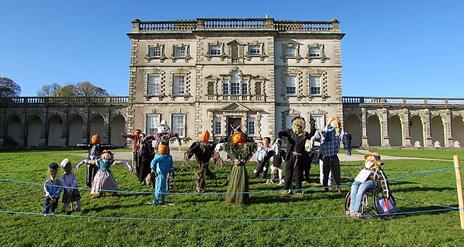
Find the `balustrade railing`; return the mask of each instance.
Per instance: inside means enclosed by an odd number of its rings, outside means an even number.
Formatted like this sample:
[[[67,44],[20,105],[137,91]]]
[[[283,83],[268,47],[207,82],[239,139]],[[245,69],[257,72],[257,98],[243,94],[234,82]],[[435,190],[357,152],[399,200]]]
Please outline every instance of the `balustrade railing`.
[[[123,105],[128,103],[128,97],[124,96],[110,96],[106,97],[106,96],[101,97],[83,96],[77,97],[10,97],[0,98],[0,104],[34,104],[55,105],[72,104],[70,105],[89,104],[95,104],[99,105],[112,104],[123,104]]]
[[[343,104],[380,104],[401,105],[464,105],[464,98],[419,98],[397,97],[343,97],[342,100]]]
[[[273,30],[281,32],[293,31],[312,32],[324,32],[339,31],[339,23],[337,20],[325,21],[301,21],[279,20],[275,20],[271,18],[201,18],[193,20],[165,21],[141,21],[137,19],[132,22],[132,32],[167,32],[171,31],[180,32],[184,31],[207,30]]]

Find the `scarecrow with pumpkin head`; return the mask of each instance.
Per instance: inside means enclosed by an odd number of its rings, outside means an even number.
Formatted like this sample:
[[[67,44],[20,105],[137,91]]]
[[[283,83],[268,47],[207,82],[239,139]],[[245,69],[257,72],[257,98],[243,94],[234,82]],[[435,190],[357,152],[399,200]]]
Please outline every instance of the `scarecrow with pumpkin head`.
[[[86,185],[90,188],[92,187],[92,183],[95,176],[98,170],[97,166],[87,161],[90,161],[99,159],[101,155],[103,150],[114,148],[114,146],[113,145],[105,144],[101,144],[101,138],[99,134],[95,134],[93,135],[92,135],[90,140],[90,144],[77,144],[78,147],[84,147],[88,148],[88,152],[87,159],[85,160],[80,161],[76,166],[77,169],[79,169],[81,165],[85,163],[86,165]]]
[[[249,204],[249,178],[247,174],[245,166],[247,161],[252,157],[256,149],[256,144],[254,141],[247,138],[246,134],[238,129],[234,129],[229,142],[219,144],[219,149],[224,148],[231,160],[233,164],[228,180],[228,185],[225,197],[225,202],[244,204]]]
[[[192,144],[189,149],[185,154],[185,160],[187,161],[191,159],[194,154],[198,165],[196,172],[196,192],[204,192],[205,184],[205,175],[211,178],[215,178],[215,176],[209,169],[209,163],[214,153],[217,143],[209,140],[210,134],[207,130],[203,130],[199,137],[199,140],[193,143]]]

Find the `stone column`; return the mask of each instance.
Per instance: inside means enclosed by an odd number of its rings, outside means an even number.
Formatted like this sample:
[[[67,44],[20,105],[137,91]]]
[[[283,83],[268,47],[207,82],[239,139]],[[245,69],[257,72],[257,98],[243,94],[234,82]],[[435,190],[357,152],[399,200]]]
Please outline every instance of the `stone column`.
[[[6,109],[3,109],[2,114],[0,116],[0,146],[4,146],[5,140],[6,135],[7,137],[7,127],[6,127],[8,123],[6,117]]]
[[[241,127],[242,125],[241,130],[245,133],[247,133],[247,128],[248,126],[247,125],[248,115],[245,111],[243,114],[242,112],[241,123]]]
[[[112,144],[111,141],[111,123],[112,111],[110,107],[108,110],[108,122],[107,126],[104,126],[107,128],[105,128],[107,132],[107,142],[108,144]]]
[[[367,148],[369,147],[368,143],[367,128],[367,110],[365,108],[361,108],[362,114],[362,124],[361,122],[362,128],[362,146],[363,148]]]
[[[389,137],[388,130],[388,110],[385,108],[383,108],[382,111],[381,133],[381,137],[382,143],[380,144],[384,147],[390,147]]]
[[[424,136],[424,147],[434,147],[433,144],[431,133],[431,123],[430,110],[428,109],[426,109],[424,113]]]
[[[403,117],[402,128],[403,132],[402,137],[402,145],[406,147],[411,147],[411,138],[410,134],[409,115],[409,110],[406,108],[404,108],[403,111]]]
[[[86,115],[83,120],[83,124],[82,139],[82,143],[90,143],[90,110],[87,106],[87,111]]]
[[[221,121],[221,125],[223,129],[222,133],[221,134],[225,135],[223,136],[227,135],[227,128],[228,130],[227,121],[227,117],[225,113],[223,111]]]
[[[49,124],[48,113],[48,109],[46,108],[45,114],[45,118],[43,122],[42,129],[41,133],[42,133],[41,139],[41,143],[40,146],[48,146],[49,132]]]
[[[445,112],[446,116],[444,125],[445,131],[444,141],[445,143],[445,147],[454,147],[454,139],[452,135],[452,114],[450,109],[446,109]]]
[[[28,143],[28,114],[27,110],[24,110],[23,115],[23,132],[22,130],[23,136],[23,143],[24,147],[27,147]]]
[[[69,137],[70,131],[69,108],[66,108],[65,112],[64,127],[65,129],[64,134],[65,142],[65,146],[69,146]]]
[[[256,125],[255,135],[257,135],[261,138],[262,137],[261,130],[261,114],[259,111],[256,115],[256,121],[255,125]]]

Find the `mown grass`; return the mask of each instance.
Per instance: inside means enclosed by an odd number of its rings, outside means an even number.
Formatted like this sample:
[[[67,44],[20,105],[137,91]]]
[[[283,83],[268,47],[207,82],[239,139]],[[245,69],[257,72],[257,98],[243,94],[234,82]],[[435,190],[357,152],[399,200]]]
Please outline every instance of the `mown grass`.
[[[304,188],[310,190],[302,197],[285,198],[275,192],[251,194],[252,202],[249,206],[234,205],[225,203],[222,195],[168,195],[170,205],[155,207],[148,204],[152,199],[152,195],[126,194],[116,197],[106,197],[98,199],[90,199],[88,191],[82,190],[82,211],[67,217],[48,217],[32,215],[16,215],[0,213],[0,246],[152,246],[156,245],[169,246],[396,246],[460,246],[464,240],[464,236],[460,230],[458,212],[454,211],[427,214],[423,213],[385,219],[356,220],[344,216],[344,197],[331,192],[325,193],[318,187],[310,187],[306,183]],[[432,204],[457,206],[454,172],[451,162],[435,161],[399,160],[386,162],[385,169],[391,180],[391,186],[396,197],[400,212],[407,212],[442,209]],[[18,151],[0,153],[0,177],[43,184],[48,163],[52,161],[58,162],[67,156],[75,164],[82,158],[67,151]],[[0,181],[0,210],[41,213],[43,204],[43,190],[41,185],[22,184]],[[139,184],[134,175],[129,173],[121,166],[117,166],[112,170],[122,190],[152,192],[151,188]],[[192,169],[177,172],[174,184],[177,192],[192,192],[194,184]],[[211,167],[220,178],[216,181],[207,179],[207,192],[225,192],[223,184],[230,168]],[[360,162],[344,162],[341,167],[345,192],[360,168]],[[250,182],[250,191],[279,190],[278,185],[266,185],[262,180],[253,178]],[[85,170],[74,170],[83,187]],[[311,169],[312,179],[317,180],[319,169],[315,166]],[[119,219],[96,219],[71,217],[118,217]],[[449,170],[433,173],[423,171],[434,171],[450,166]],[[249,175],[254,168],[252,164],[247,167]],[[168,221],[154,221],[162,218]]]
[[[454,155],[459,155],[460,160],[464,160],[464,149],[460,148],[460,149],[456,148],[442,149],[408,149],[404,148],[386,149],[377,149],[373,148],[369,150],[380,153],[379,154],[394,156],[407,157],[427,158],[434,159],[441,159],[452,160]]]

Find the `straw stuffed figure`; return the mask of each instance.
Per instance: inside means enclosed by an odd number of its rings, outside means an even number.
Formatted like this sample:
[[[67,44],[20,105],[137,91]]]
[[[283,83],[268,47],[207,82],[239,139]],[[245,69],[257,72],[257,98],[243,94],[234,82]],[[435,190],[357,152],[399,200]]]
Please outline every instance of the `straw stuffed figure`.
[[[245,167],[246,163],[253,155],[256,149],[256,143],[253,141],[247,141],[247,137],[245,133],[239,130],[235,130],[231,137],[229,142],[227,142],[220,144],[228,154],[233,164],[229,177],[228,185],[225,197],[225,202],[244,204],[249,204],[249,178]]]
[[[187,161],[191,159],[195,154],[196,161],[198,166],[196,172],[196,192],[204,192],[205,184],[205,175],[211,178],[215,178],[215,175],[210,171],[209,166],[209,162],[213,155],[215,150],[216,144],[215,142],[209,141],[210,134],[207,130],[203,130],[199,137],[199,141],[194,142],[189,149],[185,154],[185,160]]]
[[[156,173],[156,181],[154,187],[154,206],[165,204],[165,196],[168,190],[168,176],[169,172],[174,172],[174,168],[172,156],[169,153],[169,148],[163,144],[159,144],[157,152],[151,164],[151,169],[152,173]],[[151,175],[152,178],[154,175]]]

